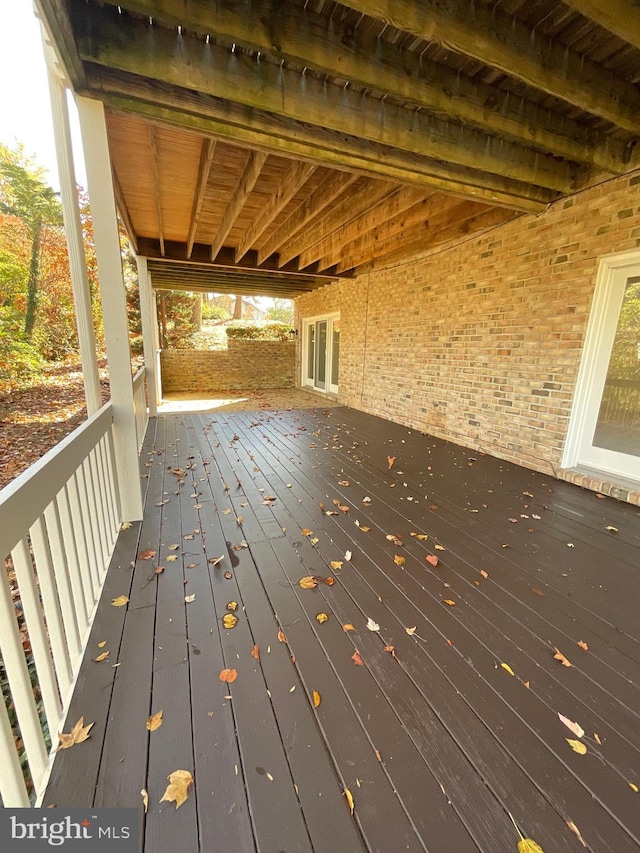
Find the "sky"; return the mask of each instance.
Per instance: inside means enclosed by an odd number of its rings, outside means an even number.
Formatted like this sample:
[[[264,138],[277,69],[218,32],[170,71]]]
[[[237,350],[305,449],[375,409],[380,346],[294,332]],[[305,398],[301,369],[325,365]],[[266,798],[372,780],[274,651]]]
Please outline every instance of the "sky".
[[[0,0],[0,109],[0,141],[13,149],[18,141],[24,143],[27,154],[34,157],[36,164],[46,169],[48,180],[55,190],[59,189],[46,68],[40,36],[40,25],[34,14],[31,0]],[[78,145],[79,133],[74,109],[71,116],[74,150]],[[76,178],[81,183],[86,183],[81,157],[76,156]]]

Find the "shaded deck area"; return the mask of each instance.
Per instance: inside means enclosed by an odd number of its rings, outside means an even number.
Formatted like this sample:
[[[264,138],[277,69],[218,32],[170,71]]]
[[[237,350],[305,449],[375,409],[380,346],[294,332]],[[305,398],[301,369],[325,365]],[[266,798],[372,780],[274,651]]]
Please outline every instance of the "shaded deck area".
[[[145,520],[121,533],[71,707],[69,722],[95,723],[89,740],[57,755],[44,803],[63,806],[142,806],[141,789],[148,791],[149,809],[143,824],[146,853],[233,851],[239,853],[339,853],[417,851],[432,853],[511,853],[519,837],[511,818],[548,853],[629,853],[640,850],[640,515],[633,507],[349,409],[312,410],[164,415],[150,424],[140,463],[147,488]],[[172,770],[189,769],[196,781],[184,806],[160,801]],[[237,626],[225,630],[222,621],[230,602],[237,602]],[[163,724],[150,734],[147,717],[163,710]],[[219,681],[224,668],[238,671],[232,684]],[[131,599],[124,608],[110,605],[121,594]],[[314,589],[299,585],[303,576],[317,579]],[[575,734],[558,715],[581,727]],[[345,788],[354,800],[351,815]],[[106,649],[108,660],[93,662]]]

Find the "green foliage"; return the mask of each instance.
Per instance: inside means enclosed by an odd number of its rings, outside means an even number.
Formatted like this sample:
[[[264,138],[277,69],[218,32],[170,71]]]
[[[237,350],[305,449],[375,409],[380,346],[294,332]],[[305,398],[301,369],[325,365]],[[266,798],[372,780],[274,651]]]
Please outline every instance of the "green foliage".
[[[207,302],[202,302],[202,319],[205,321],[225,321],[231,318],[230,312],[218,305],[211,304]]]
[[[293,300],[277,298],[273,300],[273,304],[266,312],[266,319],[270,321],[283,323],[292,325],[294,317],[294,305]]]
[[[196,299],[201,296],[178,291],[160,291],[158,301],[158,317],[162,348],[189,348],[190,340],[197,328],[194,319],[194,307]]]
[[[621,309],[609,367],[609,378],[631,379],[640,377],[640,282],[635,282],[627,285]]]
[[[0,310],[0,395],[30,385],[39,374],[42,368],[42,360],[35,343],[25,339],[22,329],[22,315],[10,306],[3,306]]]
[[[287,341],[291,340],[291,335],[292,327],[284,324],[275,322],[261,325],[248,323],[241,321],[237,321],[227,327],[226,334],[229,339],[244,339],[274,341]]]

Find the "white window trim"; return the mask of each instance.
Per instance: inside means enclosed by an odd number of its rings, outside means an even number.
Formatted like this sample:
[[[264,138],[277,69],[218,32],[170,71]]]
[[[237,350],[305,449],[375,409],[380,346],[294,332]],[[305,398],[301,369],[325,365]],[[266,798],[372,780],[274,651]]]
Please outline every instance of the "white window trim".
[[[331,384],[333,350],[333,323],[340,320],[340,312],[332,312],[334,313],[316,315],[302,318],[301,334],[302,338],[301,376],[301,386],[309,388],[319,393],[338,395],[339,386]],[[307,376],[308,350],[308,328],[320,321],[327,321],[327,350],[326,373],[326,389],[318,388]]]
[[[640,271],[640,251],[636,249],[605,256],[600,260],[591,310],[577,379],[575,392],[561,465],[565,468],[594,468],[606,474],[640,481],[640,461],[625,454],[620,454],[610,451],[600,454],[591,446],[621,305],[625,289],[620,283]]]

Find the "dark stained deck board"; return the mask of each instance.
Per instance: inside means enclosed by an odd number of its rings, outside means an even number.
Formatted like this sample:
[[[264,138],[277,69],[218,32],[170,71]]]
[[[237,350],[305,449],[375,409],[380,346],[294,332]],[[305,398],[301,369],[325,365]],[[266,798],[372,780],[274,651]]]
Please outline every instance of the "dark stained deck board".
[[[638,511],[632,507],[352,410],[330,410],[159,417],[152,464],[144,466],[154,441],[151,427],[141,462],[148,492],[144,523],[122,533],[91,638],[117,638],[121,666],[113,670],[88,660],[97,653],[90,643],[72,706],[97,722],[87,743],[57,755],[46,801],[67,805],[140,805],[141,778],[150,792],[145,849],[151,853],[229,849],[250,853],[427,850],[431,853],[498,853],[515,849],[518,838],[507,812],[548,852],[585,850],[564,822],[574,820],[593,853],[640,852],[640,799],[628,783],[640,784],[640,633],[637,620]],[[194,792],[181,809],[160,801],[168,773],[180,767],[195,772]],[[584,725],[589,752],[585,757],[570,751],[557,711]],[[303,591],[296,583],[303,574],[334,575],[336,584]],[[232,598],[243,607],[237,628],[225,632],[220,619]],[[166,722],[153,734],[143,729],[146,715],[163,707]],[[107,602],[121,592],[126,577],[131,601],[128,608],[111,608]],[[239,680],[228,686],[216,678],[222,666],[239,668]],[[352,507],[347,515],[325,516],[317,503],[333,511],[333,497]],[[552,659],[555,644],[573,661],[569,669]],[[357,810],[350,816],[342,793],[345,786],[353,793]],[[334,572],[329,565],[349,549],[354,557]],[[159,551],[153,562],[134,558],[145,547]],[[179,543],[178,561],[165,562],[170,543]],[[386,541],[384,533],[402,534],[403,548]],[[437,569],[423,562],[429,552],[441,558]],[[179,466],[186,472],[181,486],[169,469]],[[380,632],[366,631],[367,616],[380,623]],[[350,658],[356,648],[365,660],[360,668]],[[429,533],[426,543],[409,536],[410,531]],[[301,534],[303,526],[314,531],[318,544]],[[325,625],[315,621],[319,610],[330,615]],[[393,564],[394,552],[406,557],[403,567]],[[575,646],[579,638],[589,642],[589,653]],[[271,507],[262,502],[267,493],[278,496]],[[148,580],[159,561],[166,571]],[[219,568],[206,561],[224,553]],[[390,472],[386,455],[398,457]],[[358,531],[356,517],[372,531]],[[323,697],[314,709],[312,690]],[[256,642],[261,660],[249,655]],[[279,626],[288,642],[277,642]],[[596,731],[603,746],[588,739]],[[357,631],[341,630],[348,620]],[[540,520],[519,519],[535,512]]]

